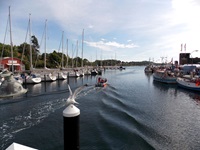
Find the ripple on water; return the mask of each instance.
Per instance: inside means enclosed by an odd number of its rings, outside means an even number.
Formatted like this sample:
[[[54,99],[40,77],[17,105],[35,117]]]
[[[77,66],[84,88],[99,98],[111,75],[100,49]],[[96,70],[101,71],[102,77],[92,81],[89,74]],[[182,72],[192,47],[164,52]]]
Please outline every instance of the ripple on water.
[[[98,128],[101,138],[105,140],[105,142],[109,148],[110,149],[132,149],[139,148],[137,149],[146,148],[153,149],[148,143],[145,139],[141,132],[140,126],[141,128],[141,126],[137,119],[136,115],[129,111],[129,106],[128,108],[127,104],[117,92],[113,87],[109,92],[102,93],[105,94],[101,100],[101,109],[99,109],[99,119],[97,124],[98,124],[97,128]]]
[[[64,106],[65,104],[66,99],[56,99],[54,100],[48,101],[44,101],[40,103],[37,103],[34,107],[30,107],[30,109],[26,110],[15,116],[8,118],[0,123],[0,128],[2,132],[0,134],[0,141],[1,149],[2,149],[6,148],[4,146],[8,143],[6,142],[14,138],[14,135],[19,132],[29,128],[38,124],[44,120],[49,114],[60,108]]]

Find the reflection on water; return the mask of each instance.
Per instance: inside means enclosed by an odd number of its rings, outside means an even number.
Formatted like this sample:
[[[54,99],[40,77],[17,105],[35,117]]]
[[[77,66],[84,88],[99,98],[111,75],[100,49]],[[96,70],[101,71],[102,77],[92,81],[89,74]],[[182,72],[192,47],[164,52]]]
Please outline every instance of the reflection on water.
[[[178,90],[191,98],[196,104],[196,105],[200,105],[200,93],[197,91],[193,91],[182,88],[179,88],[178,86]]]
[[[200,106],[200,94],[194,94],[196,93],[189,95],[194,99],[198,106],[199,104]]]
[[[153,74],[151,73],[145,73],[146,78],[147,76],[148,82],[152,82],[151,81],[153,77]]]
[[[42,83],[38,83],[38,84],[29,85],[27,86],[28,90],[28,94],[29,93],[39,94],[43,92],[42,85]]]

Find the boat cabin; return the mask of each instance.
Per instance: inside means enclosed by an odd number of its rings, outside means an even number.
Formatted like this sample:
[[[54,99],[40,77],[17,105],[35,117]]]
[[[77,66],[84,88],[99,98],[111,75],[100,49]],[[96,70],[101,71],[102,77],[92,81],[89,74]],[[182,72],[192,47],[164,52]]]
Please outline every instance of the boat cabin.
[[[185,75],[189,75],[191,71],[192,72],[196,72],[198,68],[199,70],[200,66],[200,65],[196,64],[186,64],[182,66],[181,67],[181,73]]]

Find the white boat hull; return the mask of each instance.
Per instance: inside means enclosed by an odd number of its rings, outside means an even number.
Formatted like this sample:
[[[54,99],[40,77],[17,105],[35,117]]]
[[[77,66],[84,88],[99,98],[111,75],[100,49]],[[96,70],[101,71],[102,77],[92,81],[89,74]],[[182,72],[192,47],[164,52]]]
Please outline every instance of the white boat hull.
[[[160,71],[155,71],[157,72],[153,73],[153,79],[156,81],[164,83],[173,84],[177,83],[176,80],[178,78],[172,75],[168,75],[168,73],[164,70],[158,70]]]
[[[41,75],[42,81],[51,81],[49,82],[54,81],[58,80],[57,79],[56,75],[49,73],[51,74],[46,74],[42,76]]]
[[[77,72],[69,72],[68,76],[69,74],[69,77],[79,77],[81,75]]]
[[[189,79],[183,78],[177,78],[177,80],[178,86],[182,87],[186,89],[197,91],[200,91],[200,84],[198,84],[195,82]]]
[[[67,74],[62,72],[58,73],[57,79],[59,80],[63,80],[67,79]]]
[[[41,83],[42,80],[41,77],[35,77],[27,76],[26,79],[23,80],[23,83],[26,84],[34,84]]]

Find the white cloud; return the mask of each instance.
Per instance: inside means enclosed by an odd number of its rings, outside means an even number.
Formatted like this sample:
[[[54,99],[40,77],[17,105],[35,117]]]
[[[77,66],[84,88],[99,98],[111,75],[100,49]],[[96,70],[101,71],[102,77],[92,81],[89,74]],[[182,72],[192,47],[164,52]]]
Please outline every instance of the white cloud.
[[[85,42],[88,46],[98,48],[102,50],[106,50],[109,51],[117,49],[129,49],[139,47],[139,46],[132,43],[130,44],[124,44],[118,43],[114,41],[104,42],[106,41],[91,42],[85,41]]]
[[[194,49],[200,49],[199,41],[200,29],[200,0],[174,0],[168,1],[150,0],[126,0],[122,1],[118,0],[111,1],[103,0],[83,0],[85,1],[77,0],[58,0],[60,1],[50,0],[47,2],[43,0],[32,1],[28,2],[25,0],[9,0],[0,2],[0,39],[3,39],[8,13],[8,6],[11,5],[12,26],[14,43],[21,43],[24,41],[28,20],[28,14],[31,13],[31,16],[33,32],[37,35],[39,41],[40,41],[44,26],[45,19],[48,19],[48,32],[49,40],[48,49],[58,48],[62,31],[64,30],[67,37],[71,43],[69,44],[75,44],[73,39],[80,39],[81,37],[82,29],[85,29],[85,49],[95,48],[107,51],[112,51],[117,49],[122,60],[128,60],[135,59],[147,60],[151,57],[156,59],[163,55],[171,57],[171,55],[178,56],[181,43],[187,43],[187,52],[191,51]],[[122,55],[122,49],[126,56]],[[98,41],[101,37],[105,37]]]

